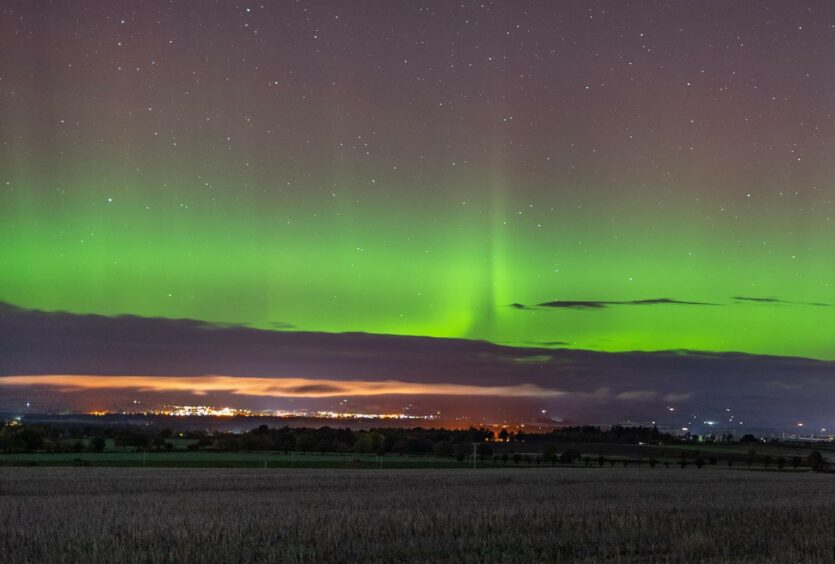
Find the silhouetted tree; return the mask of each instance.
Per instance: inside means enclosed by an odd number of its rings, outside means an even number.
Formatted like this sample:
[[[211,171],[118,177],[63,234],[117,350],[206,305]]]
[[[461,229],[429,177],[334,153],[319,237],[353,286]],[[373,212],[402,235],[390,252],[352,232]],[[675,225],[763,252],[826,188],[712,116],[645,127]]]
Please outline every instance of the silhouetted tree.
[[[90,441],[89,445],[89,449],[93,451],[99,452],[103,451],[106,445],[106,440],[101,437],[95,437]]]
[[[30,452],[40,450],[44,444],[44,438],[41,432],[31,427],[25,427],[16,433],[15,442],[19,444],[23,449]]]
[[[559,459],[560,463],[565,464],[573,464],[573,462],[581,457],[580,451],[576,449],[569,449],[562,452]]]
[[[825,461],[821,453],[817,451],[812,451],[807,457],[807,463],[812,470],[817,472],[825,470]]]
[[[480,459],[485,459],[490,458],[493,454],[493,449],[489,444],[483,443],[477,446],[477,452]]]
[[[433,451],[436,457],[452,457],[455,453],[453,446],[448,442],[446,441],[442,441],[435,444]]]
[[[542,456],[548,461],[553,463],[557,458],[557,449],[555,445],[551,444],[545,444],[542,449]]]

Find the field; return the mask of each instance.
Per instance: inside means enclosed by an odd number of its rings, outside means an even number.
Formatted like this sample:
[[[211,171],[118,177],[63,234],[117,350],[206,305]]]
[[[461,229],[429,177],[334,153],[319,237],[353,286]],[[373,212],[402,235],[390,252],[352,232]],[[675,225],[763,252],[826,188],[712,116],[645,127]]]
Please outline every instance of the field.
[[[472,462],[459,462],[454,459],[443,459],[432,456],[386,455],[382,457],[372,454],[348,453],[323,453],[229,452],[206,451],[202,452],[178,451],[171,452],[161,451],[138,452],[107,451],[103,452],[61,453],[0,453],[0,466],[56,466],[185,467],[282,468],[368,468],[379,469],[381,465],[385,468],[464,468],[471,466]]]
[[[452,457],[439,457],[432,455],[387,453],[381,457],[374,454],[350,452],[305,452],[186,450],[187,442],[175,443],[175,449],[151,450],[145,452],[131,448],[115,448],[110,440],[104,451],[0,453],[0,467],[9,466],[175,467],[256,468],[327,468],[349,469],[458,468],[470,468],[473,460],[469,456],[460,461]],[[593,466],[598,466],[598,457],[605,457],[605,465],[621,466],[625,460],[630,466],[648,466],[650,460],[657,460],[659,464],[678,465],[683,458],[692,466],[698,458],[708,465],[726,466],[730,461],[735,468],[774,469],[782,457],[785,471],[794,470],[793,458],[804,462],[812,450],[818,450],[830,461],[835,460],[835,451],[830,443],[816,445],[783,443],[747,445],[741,444],[695,444],[647,445],[599,443],[561,443],[556,446],[561,451],[576,449]],[[478,461],[478,466],[492,468],[550,466],[549,460],[542,460],[542,444],[494,444],[493,456]],[[517,453],[525,456],[517,462],[511,458]],[[585,466],[585,460],[575,460],[574,466]],[[749,451],[757,452],[753,460],[749,455]],[[511,455],[508,460],[501,459],[504,454]],[[766,467],[766,456],[770,461]]]
[[[614,562],[835,562],[835,480],[831,474],[739,470],[715,467],[701,469],[627,468],[569,468],[457,470],[384,470],[136,468],[42,468],[0,467],[0,556],[7,562],[118,561],[135,562],[537,562],[549,561]]]

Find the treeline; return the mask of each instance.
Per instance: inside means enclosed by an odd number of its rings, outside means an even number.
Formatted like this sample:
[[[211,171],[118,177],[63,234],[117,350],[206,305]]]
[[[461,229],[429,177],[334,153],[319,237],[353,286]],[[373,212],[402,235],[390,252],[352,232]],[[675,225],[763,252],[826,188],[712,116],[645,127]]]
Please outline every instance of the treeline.
[[[324,426],[319,428],[273,428],[263,425],[244,433],[196,431],[175,432],[168,428],[155,428],[151,426],[96,426],[67,423],[25,424],[13,421],[0,424],[0,452],[71,452],[115,450],[123,451],[176,450],[227,452],[250,451],[329,453],[395,454],[444,457],[460,460],[471,459],[474,451],[479,459],[508,464],[571,464],[582,462],[588,467],[640,465],[645,462],[651,467],[678,465],[682,467],[724,464],[784,468],[806,466],[819,471],[830,470],[830,465],[816,450],[803,459],[798,456],[787,458],[758,453],[751,447],[747,452],[727,452],[721,462],[715,455],[704,458],[698,450],[683,450],[675,447],[689,441],[659,431],[656,427],[630,427],[614,426],[608,429],[592,426],[566,427],[546,433],[510,432],[503,428],[497,433],[485,428],[472,428],[464,430],[413,428],[389,428],[362,430]],[[584,456],[576,447],[581,444],[644,445],[663,445],[673,447],[655,453],[666,460],[634,458],[634,454]],[[749,444],[745,437],[738,444]]]
[[[489,447],[486,443],[493,439],[493,433],[486,429],[451,430],[443,429],[408,429],[392,428],[356,431],[345,428],[322,427],[317,429],[303,428],[272,428],[262,425],[252,431],[238,435],[228,434],[213,437],[214,447],[220,450],[258,450],[314,452],[346,452],[388,454],[386,453],[465,457],[473,448],[472,443],[479,443],[479,455],[490,456]]]
[[[38,424],[32,425],[5,422],[0,429],[0,452],[27,452],[40,451],[67,452],[87,450],[100,451],[111,446],[120,450],[172,450],[176,448],[186,448],[190,450],[312,452],[339,452],[455,455],[464,444],[472,451],[472,443],[486,443],[495,439],[493,432],[486,429],[451,430],[447,429],[410,429],[392,428],[369,430],[356,430],[330,427],[312,428],[273,428],[263,425],[244,433],[191,431],[175,432],[167,428],[128,426],[106,426]]]
[[[385,428],[369,430],[356,430],[326,426],[319,428],[273,428],[263,425],[244,433],[191,431],[175,432],[167,428],[132,426],[99,426],[51,423],[34,425],[7,422],[0,429],[0,450],[7,452],[103,450],[110,446],[121,450],[130,449],[137,450],[187,448],[191,450],[338,452],[414,454],[463,457],[472,454],[473,443],[480,443],[479,454],[488,457],[497,444],[526,443],[536,450],[543,450],[543,445],[558,443],[678,443],[677,437],[659,432],[655,427],[612,427],[608,429],[593,426],[567,427],[541,434],[524,432],[512,433],[505,428],[497,432],[482,427],[460,430],[425,428]]]
[[[669,444],[681,442],[680,438],[670,434],[661,432],[656,427],[615,425],[605,429],[597,426],[585,426],[563,427],[547,433],[528,433],[521,431],[513,436],[514,440],[533,443],[609,443],[632,444],[642,443],[651,444],[658,444],[662,443]]]

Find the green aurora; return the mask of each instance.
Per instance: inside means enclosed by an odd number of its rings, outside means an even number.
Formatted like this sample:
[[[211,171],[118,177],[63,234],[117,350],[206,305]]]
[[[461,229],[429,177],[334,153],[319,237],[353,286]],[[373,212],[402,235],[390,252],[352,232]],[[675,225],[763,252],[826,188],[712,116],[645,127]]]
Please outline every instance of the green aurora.
[[[367,205],[354,197],[359,190],[296,206],[272,206],[229,199],[190,197],[183,207],[167,192],[150,197],[138,179],[129,183],[134,190],[115,190],[85,179],[64,180],[58,206],[28,196],[32,186],[48,183],[30,171],[2,198],[2,240],[12,243],[0,247],[2,299],[25,307],[107,315],[129,314],[240,323],[256,327],[335,332],[351,331],[480,339],[520,345],[551,342],[604,351],[681,349],[752,352],[834,358],[835,313],[827,304],[835,263],[819,260],[830,252],[827,235],[819,235],[820,248],[808,248],[808,229],[794,237],[775,237],[778,226],[761,224],[749,238],[772,244],[732,244],[738,227],[719,218],[709,222],[667,205],[655,220],[633,216],[603,230],[595,218],[606,211],[578,204],[542,213],[530,207],[482,199],[440,202],[436,209],[404,211],[402,202],[387,203],[366,193]],[[512,308],[512,303],[535,304],[551,300],[638,300],[656,297],[709,302],[717,305],[613,305],[602,308]],[[732,296],[781,297],[783,302],[738,301]],[[799,245],[806,249],[802,255],[791,255]],[[469,185],[490,180],[472,178]]]
[[[2,41],[4,63],[0,88],[0,300],[28,308],[102,314],[194,319],[280,330],[377,333],[479,339],[521,346],[536,344],[606,351],[692,349],[835,359],[835,227],[832,220],[831,124],[811,134],[801,123],[811,98],[824,110],[833,104],[829,83],[796,79],[789,59],[775,56],[754,90],[723,98],[716,90],[734,62],[651,73],[640,69],[682,55],[673,36],[659,36],[653,53],[635,50],[629,67],[610,45],[595,56],[619,62],[602,80],[591,50],[559,51],[572,75],[519,57],[524,46],[498,44],[505,54],[502,68],[473,50],[473,36],[454,55],[479,61],[474,70],[440,69],[440,46],[418,52],[403,40],[365,45],[371,59],[352,57],[355,35],[339,35],[325,15],[317,25],[333,39],[312,49],[307,28],[248,40],[232,19],[250,16],[226,6],[204,14],[220,29],[213,41],[180,30],[191,42],[167,40],[172,31],[133,21],[120,25],[116,13],[87,14],[51,36],[48,50],[38,47],[47,32],[34,27],[28,35]],[[535,307],[549,301],[636,301],[664,298],[714,305],[664,303],[594,307]],[[771,96],[782,85],[798,94],[773,111]],[[708,50],[689,43],[693,59],[710,61]],[[500,25],[492,19],[470,34],[490,34]],[[411,25],[404,14],[388,14],[394,27]],[[796,159],[791,143],[803,147],[803,160]],[[524,89],[513,81],[524,70]]]

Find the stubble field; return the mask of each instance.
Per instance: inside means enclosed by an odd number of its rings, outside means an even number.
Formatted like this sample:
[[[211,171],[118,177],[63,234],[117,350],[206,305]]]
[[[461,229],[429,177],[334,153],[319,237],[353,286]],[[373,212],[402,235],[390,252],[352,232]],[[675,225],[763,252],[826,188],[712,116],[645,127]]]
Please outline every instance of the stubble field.
[[[7,562],[519,562],[568,561],[599,562],[835,562],[835,476],[822,474],[731,470],[724,469],[570,468],[471,470],[372,470],[109,468],[1,468],[0,473],[0,558]]]

